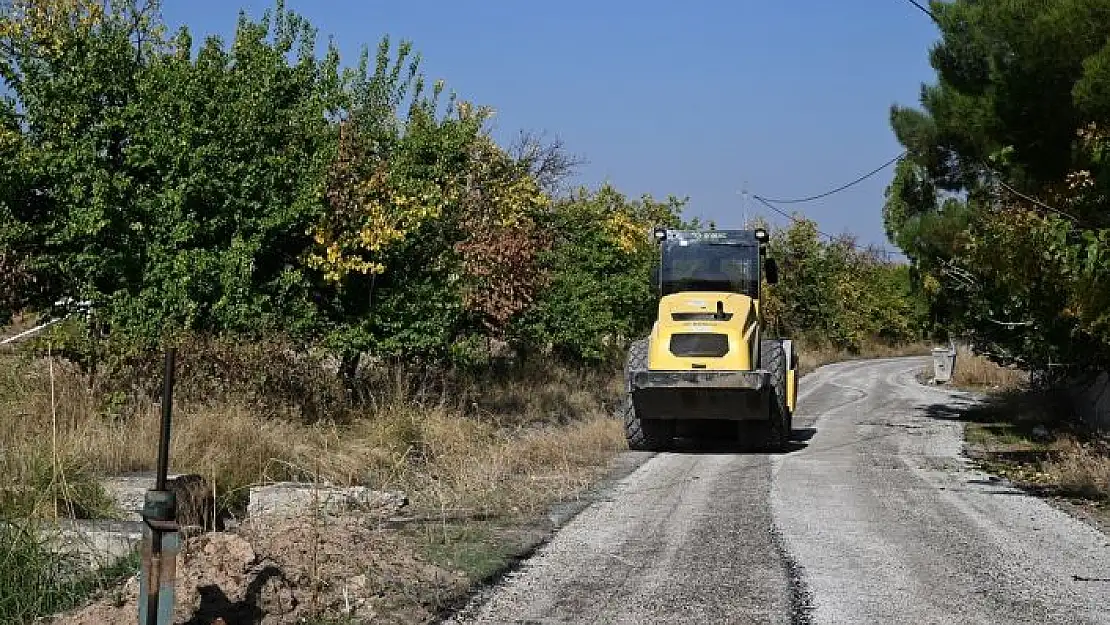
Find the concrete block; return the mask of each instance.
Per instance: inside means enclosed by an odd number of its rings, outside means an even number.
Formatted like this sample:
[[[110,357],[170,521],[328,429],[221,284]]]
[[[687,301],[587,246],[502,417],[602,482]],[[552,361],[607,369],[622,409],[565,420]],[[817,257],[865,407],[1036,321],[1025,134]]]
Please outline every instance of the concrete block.
[[[394,514],[408,503],[406,494],[396,491],[379,491],[360,486],[350,487],[341,487],[294,482],[284,482],[264,486],[252,487],[249,492],[247,517],[272,516],[294,517],[315,514],[335,515],[346,512],[364,512],[387,516]]]

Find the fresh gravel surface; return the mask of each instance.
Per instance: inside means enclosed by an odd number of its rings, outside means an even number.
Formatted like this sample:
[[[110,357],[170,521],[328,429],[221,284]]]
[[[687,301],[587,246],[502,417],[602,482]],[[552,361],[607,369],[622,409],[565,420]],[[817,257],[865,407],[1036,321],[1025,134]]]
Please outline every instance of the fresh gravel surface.
[[[786,454],[690,450],[655,455],[564,526],[552,540],[497,587],[477,598],[447,623],[622,623],[947,624],[1110,623],[1110,538],[1044,502],[1008,487],[975,469],[961,456],[962,426],[957,413],[975,397],[919,384],[914,377],[928,361],[913,358],[842,363],[823,368],[801,380],[799,411],[794,420],[796,449]]]

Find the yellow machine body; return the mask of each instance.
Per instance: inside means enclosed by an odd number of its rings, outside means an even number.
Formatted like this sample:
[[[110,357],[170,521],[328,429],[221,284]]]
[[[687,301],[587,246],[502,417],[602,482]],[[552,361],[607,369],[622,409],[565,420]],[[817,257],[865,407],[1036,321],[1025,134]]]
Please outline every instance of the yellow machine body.
[[[790,362],[791,366],[787,371],[787,402],[788,408],[791,414],[795,413],[797,398],[797,390],[796,377],[797,371],[796,362]]]
[[[657,318],[650,335],[648,369],[653,370],[681,370],[698,369],[721,370],[749,370],[757,368],[756,353],[751,347],[759,342],[758,319],[758,302],[745,295],[723,292],[689,292],[665,296],[659,301]],[[676,340],[696,334],[727,337],[727,352],[723,355],[710,354],[686,356],[671,350]],[[717,307],[719,301],[724,314],[718,318]]]
[[[648,369],[655,371],[752,371],[759,369],[758,348],[761,339],[759,301],[746,295],[726,292],[687,292],[668,295],[660,299],[656,321],[649,336]],[[727,341],[727,351],[720,355],[704,350],[697,355],[684,355],[681,350],[672,350],[677,338],[690,337],[694,335],[723,335],[724,341],[717,339],[717,344]],[[796,364],[793,357],[787,368],[787,408],[793,413],[796,403]]]

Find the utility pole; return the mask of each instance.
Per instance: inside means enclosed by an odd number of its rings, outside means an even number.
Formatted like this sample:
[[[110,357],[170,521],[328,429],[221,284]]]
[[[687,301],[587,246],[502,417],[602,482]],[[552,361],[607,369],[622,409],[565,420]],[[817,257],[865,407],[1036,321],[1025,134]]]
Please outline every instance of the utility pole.
[[[744,181],[742,190],[737,193],[741,196],[742,223],[741,228],[745,230],[748,226],[748,193],[747,189],[748,185],[747,181]]]

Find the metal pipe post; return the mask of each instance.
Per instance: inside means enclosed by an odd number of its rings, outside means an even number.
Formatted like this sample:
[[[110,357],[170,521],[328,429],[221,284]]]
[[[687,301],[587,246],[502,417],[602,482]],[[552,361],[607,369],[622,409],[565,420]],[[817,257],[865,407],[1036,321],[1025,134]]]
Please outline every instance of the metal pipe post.
[[[172,406],[176,353],[175,348],[169,348],[166,353],[164,382],[157,466],[154,489],[147,492],[144,503],[143,516],[145,522],[140,581],[139,625],[171,625],[173,616],[176,560],[180,540],[176,518],[176,503],[175,494],[167,488],[172,415]]]
[[[165,357],[165,372],[163,394],[161,410],[161,419],[160,438],[155,490],[163,492],[166,488],[168,469],[168,461],[170,445],[172,410],[173,389],[175,378],[175,371],[176,349],[171,346],[167,351]]]

